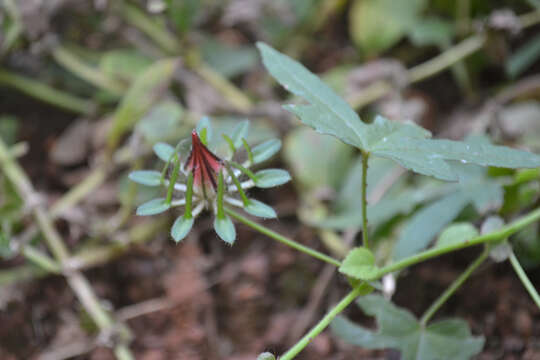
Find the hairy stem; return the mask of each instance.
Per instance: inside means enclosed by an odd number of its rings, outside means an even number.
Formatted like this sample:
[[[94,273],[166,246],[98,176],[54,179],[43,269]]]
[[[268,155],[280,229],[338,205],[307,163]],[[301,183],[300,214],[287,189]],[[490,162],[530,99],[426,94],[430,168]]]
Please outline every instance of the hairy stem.
[[[362,152],[362,178],[361,187],[362,187],[361,191],[362,199],[362,221],[363,225],[362,229],[363,241],[363,245],[365,248],[369,248],[368,230],[367,209],[367,194],[366,196],[367,188],[367,177],[369,152]]]
[[[225,212],[238,221],[267,236],[286,245],[304,253],[318,259],[333,265],[337,267],[341,266],[341,262],[333,258],[318,251],[303,245],[291,239],[285,237],[269,229],[264,226],[254,222],[233,210],[229,208],[225,208]]]
[[[326,328],[335,317],[339,314],[351,303],[359,296],[361,291],[359,285],[350,292],[335,306],[303,337],[290,349],[283,355],[278,359],[283,360],[291,360],[301,351],[318,335]]]
[[[540,307],[540,297],[534,286],[530,281],[518,260],[512,251],[509,258],[512,266],[526,289],[536,304],[539,309]]]
[[[453,295],[470,276],[486,259],[489,255],[489,251],[486,246],[486,248],[477,258],[474,262],[470,264],[468,268],[456,279],[454,281],[425,312],[420,321],[421,326],[425,326],[431,318],[448,299]]]

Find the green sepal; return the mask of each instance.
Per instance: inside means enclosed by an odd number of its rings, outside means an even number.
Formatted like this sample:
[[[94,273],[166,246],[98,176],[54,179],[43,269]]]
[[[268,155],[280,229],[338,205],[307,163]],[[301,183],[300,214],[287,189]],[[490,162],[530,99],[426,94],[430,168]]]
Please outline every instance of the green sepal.
[[[136,211],[136,214],[140,216],[146,216],[158,214],[164,212],[170,208],[170,204],[167,204],[165,198],[156,198],[145,203],[139,206]]]
[[[254,199],[249,199],[248,205],[244,207],[245,211],[254,216],[265,218],[276,218],[277,215],[274,209],[268,205],[264,203]]]
[[[134,171],[129,174],[128,178],[136,183],[148,186],[160,186],[162,178],[160,172],[151,170],[137,170],[139,171]]]
[[[214,228],[217,234],[222,240],[231,245],[233,244],[236,238],[236,232],[234,224],[227,214],[223,216],[225,217],[221,218],[216,217],[214,221]]]
[[[171,229],[171,235],[175,241],[177,243],[185,238],[192,228],[194,221],[194,217],[187,217],[184,215],[178,217],[175,221]]]

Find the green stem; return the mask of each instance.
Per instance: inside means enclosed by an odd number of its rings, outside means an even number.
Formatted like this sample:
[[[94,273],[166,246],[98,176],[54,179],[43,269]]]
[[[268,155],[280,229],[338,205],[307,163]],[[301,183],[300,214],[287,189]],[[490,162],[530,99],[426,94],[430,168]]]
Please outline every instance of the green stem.
[[[367,194],[366,196],[367,188],[367,177],[369,152],[362,152],[362,181],[361,185],[362,189],[361,188],[362,202],[362,219],[363,225],[362,229],[363,241],[363,246],[369,249],[368,229],[367,210]]]
[[[193,174],[191,171],[188,176],[186,190],[186,203],[184,209],[184,218],[187,219],[191,219],[192,217],[192,209],[193,189],[193,185],[194,179]]]
[[[525,216],[505,226],[494,232],[476,237],[468,241],[449,245],[445,247],[436,247],[419,253],[381,268],[373,278],[373,279],[378,279],[389,273],[397,271],[426,260],[451,252],[461,249],[481,244],[495,242],[504,239],[508,237],[530,224],[540,220],[540,207]]]
[[[233,169],[231,168],[230,164],[226,163],[226,168],[233,181],[233,182],[237,188],[238,192],[240,195],[244,206],[248,206],[249,204],[249,200],[246,195],[241,186],[240,182],[234,173]]]
[[[174,156],[174,162],[173,171],[169,180],[169,186],[167,192],[166,199],[166,203],[170,205],[172,198],[174,190],[174,186],[178,177],[180,168],[180,159],[177,153],[175,153]]]
[[[15,74],[4,70],[0,70],[0,85],[4,85],[12,87],[26,94],[42,101],[79,114],[88,114],[92,112],[93,106],[92,102],[82,99],[65,92],[53,88],[31,78]]]
[[[229,161],[229,164],[241,171],[243,173],[250,178],[253,182],[257,182],[257,178],[255,174],[252,171],[245,167],[240,164],[233,161]]]
[[[326,328],[335,317],[339,314],[351,303],[360,295],[361,291],[359,285],[350,292],[333,308],[301,339],[290,349],[283,355],[278,359],[283,360],[290,360],[294,358],[301,351],[318,335]]]
[[[224,209],[223,205],[224,187],[223,171],[221,169],[219,172],[218,183],[217,204],[217,213],[216,215],[218,219],[224,219],[225,217]]]
[[[48,272],[56,274],[60,274],[62,271],[62,269],[57,262],[52,259],[47,255],[43,253],[39,250],[31,246],[27,245],[22,249],[22,253],[25,257],[27,259],[37,265],[42,269]]]
[[[486,259],[489,255],[489,250],[486,248],[477,258],[474,262],[470,264],[468,268],[456,279],[454,281],[425,312],[420,321],[421,326],[425,326],[431,318],[448,299],[453,295],[470,276]]]
[[[423,63],[408,70],[409,79],[411,83],[417,82],[425,79],[442,71],[482,48],[486,41],[486,37],[481,34],[469,37],[460,43],[450,48],[439,55]]]
[[[291,239],[285,237],[259,224],[252,221],[231,209],[225,207],[225,212],[229,214],[233,218],[240,222],[265,235],[290,247],[300,251],[313,257],[333,265],[337,267],[341,266],[341,262],[329,256],[310,248],[303,245]]]
[[[509,258],[512,266],[526,289],[536,304],[539,309],[540,307],[540,297],[534,286],[530,281],[518,260],[512,251]]]

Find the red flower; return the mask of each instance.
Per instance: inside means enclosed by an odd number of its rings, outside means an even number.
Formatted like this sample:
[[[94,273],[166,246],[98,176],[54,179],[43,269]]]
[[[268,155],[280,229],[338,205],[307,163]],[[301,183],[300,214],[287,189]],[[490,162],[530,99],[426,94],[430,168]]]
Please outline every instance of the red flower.
[[[193,172],[194,182],[194,187],[202,189],[204,195],[206,195],[206,191],[210,189],[210,188],[215,192],[217,188],[217,180],[219,172],[223,166],[223,161],[209,150],[201,141],[196,131],[192,130],[192,147],[191,152],[186,162],[186,170]]]

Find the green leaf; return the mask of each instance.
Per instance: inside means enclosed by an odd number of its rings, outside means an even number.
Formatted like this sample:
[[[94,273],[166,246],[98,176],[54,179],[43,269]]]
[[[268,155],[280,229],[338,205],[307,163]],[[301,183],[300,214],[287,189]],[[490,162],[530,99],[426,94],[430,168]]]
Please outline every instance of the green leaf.
[[[161,173],[157,171],[147,170],[140,170],[138,171],[133,171],[128,175],[129,179],[137,183],[148,186],[157,186],[161,185]]]
[[[378,269],[375,264],[375,257],[369,250],[363,247],[358,247],[353,249],[349,252],[339,268],[339,272],[356,279],[365,280],[372,280],[374,276],[376,276]]]
[[[444,47],[450,44],[454,33],[452,24],[448,21],[437,17],[428,17],[418,21],[410,31],[408,36],[414,45],[419,46],[436,45],[440,47]]]
[[[357,147],[364,148],[365,141],[364,136],[366,124],[362,122],[354,110],[344,100],[301,64],[282,54],[260,41],[257,45],[261,53],[264,65],[275,79],[289,91],[307,100],[312,105],[291,105],[285,108],[297,115],[305,123],[313,127],[319,132],[329,134],[337,137],[343,141]]]
[[[273,208],[265,204],[264,203],[254,199],[249,199],[249,203],[248,205],[244,207],[244,210],[250,214],[258,217],[267,218],[275,218],[278,216],[277,215]]]
[[[247,137],[248,132],[249,128],[249,122],[248,120],[244,120],[237,124],[234,128],[232,132],[232,137],[233,144],[236,149],[240,148],[242,145],[242,139],[246,139]]]
[[[353,40],[362,50],[371,55],[379,53],[387,49],[395,44],[404,36],[408,29],[412,28],[416,24],[419,12],[424,8],[426,1],[422,0],[395,1],[393,0],[355,0],[351,8],[349,14],[350,33]]]
[[[177,130],[180,123],[180,119],[183,113],[183,109],[177,102],[167,101],[163,101],[152,108],[141,120],[136,127],[144,136],[149,143],[154,143],[160,140],[165,139]]]
[[[210,39],[202,44],[201,49],[202,55],[207,64],[225,77],[233,77],[242,74],[255,66],[257,62],[257,52],[250,46],[233,46],[211,39]]]
[[[407,224],[403,230],[395,246],[393,258],[399,260],[412,255],[426,248],[431,241],[445,226],[452,222],[468,203],[468,197],[455,193],[451,193],[447,195],[418,211]]]
[[[116,77],[129,82],[131,81],[141,74],[152,64],[152,60],[137,51],[126,49],[116,49],[104,53],[99,62],[99,67],[102,72],[109,77]]]
[[[449,246],[455,244],[466,242],[475,237],[479,235],[478,231],[471,223],[465,222],[460,223],[456,223],[449,226],[442,232],[437,241],[436,246],[440,247],[444,247]]]
[[[516,51],[513,55],[509,57],[506,63],[506,72],[512,79],[518,76],[537,61],[540,57],[540,35],[537,35],[530,40],[519,48]]]
[[[425,202],[448,192],[447,187],[437,186],[430,186],[425,188],[406,190],[394,196],[387,195],[376,204],[368,206],[367,210],[368,214],[368,222],[371,226],[376,227],[385,222],[400,214],[408,214],[419,204]],[[313,224],[324,228],[330,228],[339,230],[352,229],[361,229],[362,225],[362,212],[361,208],[355,208],[353,209],[347,209],[335,215],[326,217],[325,219],[314,221]]]
[[[161,93],[170,80],[177,65],[177,59],[166,59],[157,61],[149,67],[135,79],[120,103],[114,115],[110,132],[107,139],[109,148],[114,148],[120,139],[147,111]]]
[[[268,352],[265,352],[258,355],[257,360],[274,360],[276,359],[274,355],[272,353]]]
[[[214,228],[216,232],[221,239],[227,243],[231,245],[233,244],[236,238],[236,234],[235,227],[233,223],[229,217],[226,214],[222,219],[216,217],[214,221]]]
[[[136,214],[140,216],[145,216],[158,214],[164,212],[170,208],[170,204],[167,204],[165,198],[156,198],[145,203],[139,206],[136,211]]]
[[[270,139],[252,148],[253,158],[254,163],[257,164],[262,162],[270,158],[280,150],[281,146],[281,141],[278,139]]]
[[[335,189],[339,188],[347,171],[350,167],[351,162],[354,149],[335,138],[330,136],[319,134],[305,127],[299,127],[288,134],[284,142],[284,157],[292,171],[295,178],[306,190],[310,190],[320,187],[331,187]]]
[[[367,295],[356,301],[365,313],[375,317],[378,325],[378,331],[374,332],[356,324],[342,316],[338,316],[331,324],[332,332],[346,342],[370,349],[378,349],[393,348],[401,351],[401,359],[406,360],[415,360],[419,359],[440,360],[470,359],[482,350],[485,338],[472,336],[467,323],[460,319],[448,319],[435,322],[423,327],[409,311],[397,307],[380,295]]]
[[[289,174],[286,170],[278,169],[263,169],[265,170],[258,171],[255,175],[257,179],[255,185],[260,188],[269,188],[281,185],[287,183],[291,178]]]
[[[208,146],[208,144],[212,139],[212,133],[213,131],[211,123],[209,118],[208,117],[204,117],[197,123],[196,127],[196,131],[204,145]]]
[[[17,138],[17,134],[20,123],[18,121],[16,117],[9,115],[0,115],[0,136],[6,144],[6,145],[10,146],[14,144]]]
[[[490,245],[490,251],[489,255],[492,260],[496,262],[501,262],[507,260],[512,253],[512,246],[508,243],[507,239],[503,239],[503,240],[497,243]],[[501,217],[497,216],[490,216],[482,223],[481,230],[481,234],[484,235],[498,230],[504,226],[504,221]]]
[[[406,168],[422,174],[449,181],[458,181],[458,175],[451,166],[450,161],[489,166],[513,168],[528,167],[534,168],[540,166],[540,156],[526,152],[484,143],[467,143],[455,141],[430,139],[430,132],[416,125],[390,121],[382,117],[377,117],[373,123],[368,125],[362,122],[354,110],[317,77],[308,70],[304,66],[264,44],[258,43],[264,64],[273,77],[288,90],[306,100],[311,105],[290,105],[285,107],[295,114],[306,124],[313,127],[316,131],[338,137],[342,141],[357,147],[374,155],[394,160]]]
[[[192,228],[194,222],[194,218],[192,217],[187,218],[183,215],[177,218],[174,223],[171,229],[171,235],[177,243],[185,238]]]
[[[154,153],[158,156],[161,161],[167,162],[172,158],[175,152],[174,148],[168,144],[164,143],[156,143],[153,147],[153,149]]]
[[[197,18],[198,14],[203,7],[203,2],[196,0],[185,0],[181,1],[173,0],[165,0],[167,4],[166,10],[169,16],[176,27],[181,33],[187,32],[191,27],[193,23]]]

